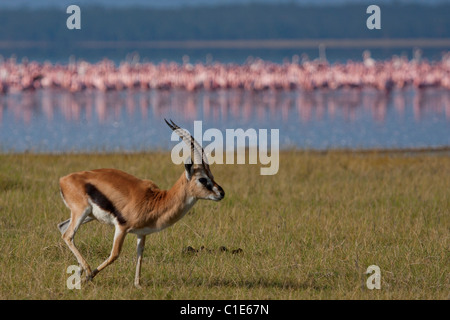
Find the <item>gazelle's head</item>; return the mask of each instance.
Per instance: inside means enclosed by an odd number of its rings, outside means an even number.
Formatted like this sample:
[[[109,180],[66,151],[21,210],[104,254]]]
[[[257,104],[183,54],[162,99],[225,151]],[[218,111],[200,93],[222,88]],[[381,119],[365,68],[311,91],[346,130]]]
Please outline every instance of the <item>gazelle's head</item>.
[[[165,118],[165,120],[169,127],[179,135],[183,140],[183,141],[191,147],[191,156],[188,157],[185,162],[185,171],[189,192],[194,198],[201,199],[219,201],[223,199],[225,195],[225,193],[221,186],[216,183],[210,169],[207,158],[203,149],[193,137],[185,130],[176,125],[173,121],[168,122]]]

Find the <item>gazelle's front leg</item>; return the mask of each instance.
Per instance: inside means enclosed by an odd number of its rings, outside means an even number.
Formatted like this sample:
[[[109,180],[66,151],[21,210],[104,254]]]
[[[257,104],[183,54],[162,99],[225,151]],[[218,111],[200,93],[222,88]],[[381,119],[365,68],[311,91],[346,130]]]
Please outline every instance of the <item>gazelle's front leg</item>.
[[[135,277],[134,286],[141,289],[140,282],[141,265],[142,261],[143,253],[145,245],[145,235],[138,235],[137,238],[137,261]]]
[[[108,259],[107,259],[98,267],[92,272],[92,278],[94,278],[99,272],[110,264],[112,263],[119,257],[124,240],[127,233],[124,229],[123,231],[120,226],[116,226],[115,230],[114,239],[112,250],[110,255]]]

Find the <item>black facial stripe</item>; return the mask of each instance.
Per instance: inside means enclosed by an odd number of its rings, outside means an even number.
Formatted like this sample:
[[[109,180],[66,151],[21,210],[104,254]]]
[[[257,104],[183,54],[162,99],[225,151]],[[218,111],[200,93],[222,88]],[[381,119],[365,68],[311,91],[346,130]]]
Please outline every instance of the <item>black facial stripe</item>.
[[[212,191],[213,187],[212,183],[210,181],[208,184],[208,179],[204,178],[200,178],[199,181],[199,182],[209,190]]]
[[[102,193],[93,185],[89,183],[88,182],[85,186],[85,191],[92,201],[94,203],[100,207],[101,209],[110,213],[115,216],[120,224],[124,224],[127,222],[126,221],[119,210],[115,207],[113,203]]]

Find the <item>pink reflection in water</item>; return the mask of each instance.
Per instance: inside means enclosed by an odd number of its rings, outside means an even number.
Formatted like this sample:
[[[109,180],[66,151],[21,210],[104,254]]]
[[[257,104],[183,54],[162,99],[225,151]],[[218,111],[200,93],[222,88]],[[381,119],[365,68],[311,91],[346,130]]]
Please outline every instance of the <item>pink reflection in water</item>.
[[[201,118],[209,118],[218,122],[239,119],[247,122],[251,120],[266,121],[279,116],[285,123],[293,116],[297,116],[299,122],[319,121],[325,118],[334,119],[339,115],[349,122],[357,122],[360,111],[369,113],[374,121],[383,123],[386,119],[389,106],[392,105],[396,114],[402,119],[410,107],[415,120],[420,121],[424,114],[432,114],[450,120],[450,91],[441,89],[411,90],[397,90],[387,93],[372,89],[323,90],[314,92],[290,92],[266,91],[257,93],[244,90],[229,90],[189,92],[185,90],[162,91],[158,90],[129,90],[122,92],[104,92],[96,90],[89,90],[82,93],[70,93],[65,91],[48,89],[31,92],[9,94],[0,98],[0,126],[5,112],[13,113],[15,121],[20,121],[27,125],[33,121],[33,117],[41,112],[49,122],[54,121],[56,112],[60,112],[67,122],[81,122],[83,115],[88,122],[96,121],[103,123],[121,120],[123,109],[129,117],[137,114],[144,119],[151,117],[161,118],[170,112],[189,122]]]

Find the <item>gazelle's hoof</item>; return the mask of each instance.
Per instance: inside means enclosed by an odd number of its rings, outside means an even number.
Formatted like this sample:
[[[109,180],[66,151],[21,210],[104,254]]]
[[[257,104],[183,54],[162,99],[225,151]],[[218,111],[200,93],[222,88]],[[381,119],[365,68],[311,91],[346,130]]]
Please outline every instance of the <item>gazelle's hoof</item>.
[[[94,276],[95,278],[95,273],[91,272],[86,272],[85,282],[89,282],[93,281]]]

